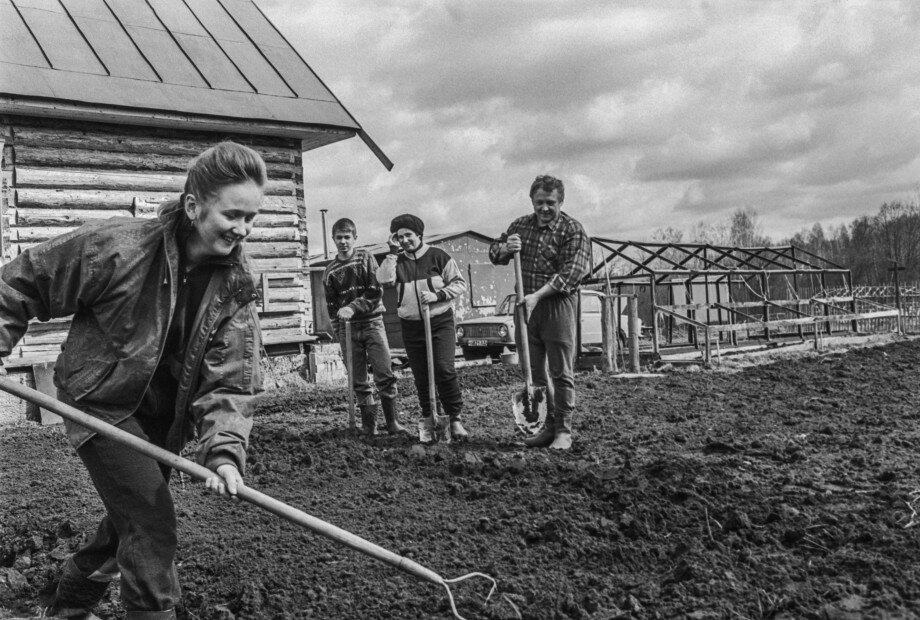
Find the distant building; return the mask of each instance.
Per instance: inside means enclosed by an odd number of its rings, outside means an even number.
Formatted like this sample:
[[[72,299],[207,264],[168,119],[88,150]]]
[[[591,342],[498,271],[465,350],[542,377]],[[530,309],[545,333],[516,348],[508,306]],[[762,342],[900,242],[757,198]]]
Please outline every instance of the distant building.
[[[456,260],[469,286],[466,294],[454,302],[454,311],[458,320],[493,315],[496,303],[514,291],[514,274],[511,266],[495,266],[489,261],[488,250],[492,238],[474,231],[467,231],[445,234],[425,235],[424,240],[429,245],[442,248]],[[331,333],[331,324],[327,309],[321,278],[324,267],[332,260],[319,257],[311,261],[312,268],[313,316],[315,334]],[[397,311],[395,287],[384,289],[385,321],[390,347],[402,348],[403,344]],[[359,246],[371,252],[380,263],[389,251],[386,243],[372,245]]]

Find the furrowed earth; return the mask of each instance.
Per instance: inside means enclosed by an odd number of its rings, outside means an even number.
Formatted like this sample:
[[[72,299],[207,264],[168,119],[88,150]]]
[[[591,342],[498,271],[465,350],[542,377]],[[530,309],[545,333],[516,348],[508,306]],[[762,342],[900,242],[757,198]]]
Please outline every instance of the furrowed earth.
[[[410,436],[361,440],[347,434],[344,389],[313,385],[270,392],[258,411],[246,479],[255,488],[415,561],[450,579],[477,570],[498,579],[498,591],[486,602],[487,582],[475,578],[453,587],[461,615],[470,618],[920,618],[920,444],[920,341],[900,341],[880,347],[791,355],[767,364],[699,371],[671,371],[663,377],[624,381],[594,372],[579,373],[575,447],[568,454],[524,448],[512,424],[510,396],[520,386],[516,369],[499,366],[460,369],[470,443],[421,447]],[[450,610],[444,590],[252,507],[203,494],[202,486],[174,475],[172,484],[180,521],[178,567],[183,593],[179,617],[206,620],[241,618],[450,618]],[[0,618],[40,616],[43,589],[58,576],[64,558],[92,532],[103,510],[83,468],[59,429],[26,424],[0,432]],[[413,424],[418,407],[411,379],[400,381],[404,422]],[[104,619],[122,616],[115,584],[95,612]]]

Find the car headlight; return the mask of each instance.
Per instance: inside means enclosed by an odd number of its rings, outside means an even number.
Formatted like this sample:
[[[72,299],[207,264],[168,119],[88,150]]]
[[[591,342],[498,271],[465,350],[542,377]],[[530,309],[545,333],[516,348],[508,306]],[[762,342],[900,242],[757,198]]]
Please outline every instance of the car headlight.
[[[508,334],[508,329],[506,325],[501,325],[498,330],[499,334],[502,338],[507,338]]]
[[[461,326],[456,328],[456,337],[459,339],[463,337],[465,333],[464,328]]]

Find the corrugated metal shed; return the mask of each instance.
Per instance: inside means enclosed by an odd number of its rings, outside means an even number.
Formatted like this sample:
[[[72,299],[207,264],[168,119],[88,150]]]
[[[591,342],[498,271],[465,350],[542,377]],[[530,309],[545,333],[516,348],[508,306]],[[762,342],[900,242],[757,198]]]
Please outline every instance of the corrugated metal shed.
[[[0,0],[0,113],[29,114],[44,106],[44,115],[65,118],[78,115],[76,106],[105,107],[117,116],[118,111],[133,110],[132,124],[144,123],[136,112],[161,113],[259,123],[275,123],[274,134],[305,138],[304,149],[310,149],[359,134],[385,165],[391,165],[356,121],[252,0]],[[176,128],[175,117],[169,125]]]

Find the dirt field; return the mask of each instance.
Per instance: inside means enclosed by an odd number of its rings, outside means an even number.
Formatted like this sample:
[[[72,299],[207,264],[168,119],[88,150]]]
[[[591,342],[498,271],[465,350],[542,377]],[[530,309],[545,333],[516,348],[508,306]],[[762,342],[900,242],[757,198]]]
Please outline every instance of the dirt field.
[[[913,341],[841,353],[805,354],[736,372],[672,372],[663,378],[622,381],[587,372],[577,376],[580,398],[576,448],[566,455],[525,449],[513,432],[508,403],[517,373],[504,367],[465,368],[461,377],[473,442],[422,449],[408,438],[359,441],[345,434],[342,391],[319,387],[271,396],[261,408],[252,442],[249,483],[263,491],[452,577],[476,570],[489,573],[499,581],[499,592],[484,605],[485,582],[471,581],[456,587],[460,611],[468,618],[849,618],[920,617],[920,526],[912,527],[920,518],[920,438],[920,343]],[[184,587],[182,618],[448,618],[450,609],[441,590],[245,505],[235,505],[201,493],[200,486],[173,479],[180,517],[179,573]],[[80,464],[58,430],[30,426],[4,430],[0,438],[0,617],[37,615],[39,592],[101,516],[100,505]],[[105,619],[119,617],[116,588],[96,612]],[[407,417],[415,417],[414,389],[402,381]]]

